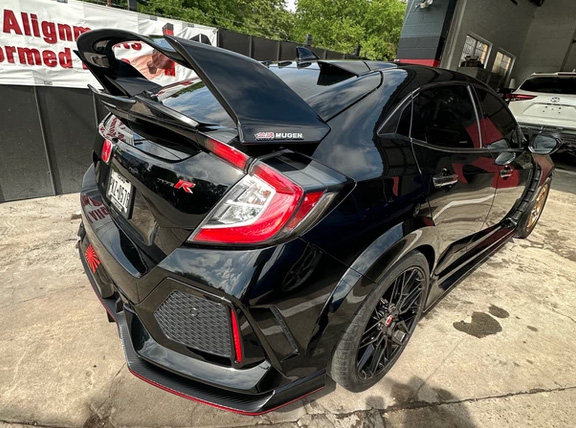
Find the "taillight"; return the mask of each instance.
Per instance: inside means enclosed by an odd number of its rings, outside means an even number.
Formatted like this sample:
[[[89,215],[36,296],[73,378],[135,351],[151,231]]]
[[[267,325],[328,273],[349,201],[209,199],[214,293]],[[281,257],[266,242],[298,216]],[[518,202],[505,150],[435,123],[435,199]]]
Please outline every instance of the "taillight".
[[[330,194],[321,191],[305,193],[302,188],[274,169],[262,163],[258,163],[250,174],[240,180],[214,209],[195,234],[191,236],[190,241],[195,242],[245,244],[252,244],[261,243],[293,232],[297,227],[302,225],[303,220],[310,217],[311,212],[317,207],[327,205],[318,203]]]
[[[249,164],[250,158],[238,149],[208,137],[204,144],[211,152],[235,166],[244,170],[248,169],[248,174],[235,184],[207,216],[203,222],[189,238],[187,242],[221,244],[262,244],[287,239],[298,233],[303,233],[328,211],[337,195],[344,197],[343,189],[351,190],[354,184],[346,177],[310,159],[294,153],[290,155],[283,153],[273,156],[272,163],[280,165],[277,169],[270,166],[270,161],[254,160]],[[306,185],[302,185],[290,179],[292,175],[288,172],[278,172],[291,170],[294,174],[294,167],[299,172],[295,175]],[[290,161],[290,156],[297,157]]]
[[[101,158],[105,163],[109,163],[112,151],[113,146],[112,142],[107,139],[105,139],[102,146],[101,154]]]
[[[212,152],[221,158],[225,160],[231,164],[241,169],[244,169],[246,165],[248,159],[247,155],[231,146],[213,139],[212,138],[208,138],[205,143],[208,150]]]
[[[511,93],[505,95],[505,100],[510,102],[515,101],[521,101],[530,100],[536,98],[536,96],[523,94],[517,94]]]

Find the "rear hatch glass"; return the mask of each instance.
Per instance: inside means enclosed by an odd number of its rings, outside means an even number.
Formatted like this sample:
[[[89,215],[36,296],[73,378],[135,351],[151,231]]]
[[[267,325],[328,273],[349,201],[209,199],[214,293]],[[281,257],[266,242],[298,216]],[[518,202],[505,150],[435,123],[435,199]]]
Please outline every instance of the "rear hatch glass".
[[[534,77],[527,80],[521,85],[520,89],[526,91],[540,93],[560,94],[571,95],[576,95],[576,76],[542,76],[540,77]]]
[[[297,94],[324,120],[329,120],[377,87],[381,81],[381,73],[376,73],[358,77],[326,63],[322,68],[316,63],[310,63],[305,66],[298,66],[290,61],[289,65],[275,64],[268,68],[281,79]],[[164,87],[157,93],[158,99],[165,105],[201,123],[216,125],[229,128],[234,128],[235,124],[222,106],[200,79],[188,80]]]
[[[217,125],[228,128],[235,128],[235,123],[203,82],[199,78],[192,80],[188,80],[180,82],[164,87],[157,93],[158,101],[162,102],[165,106],[177,111],[201,123],[206,124]]]

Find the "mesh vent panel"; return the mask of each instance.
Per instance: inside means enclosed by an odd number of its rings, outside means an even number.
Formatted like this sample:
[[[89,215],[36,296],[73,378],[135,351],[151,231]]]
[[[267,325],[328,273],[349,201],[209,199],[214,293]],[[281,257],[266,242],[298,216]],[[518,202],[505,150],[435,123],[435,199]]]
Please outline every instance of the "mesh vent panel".
[[[215,302],[178,291],[173,291],[155,312],[155,318],[166,336],[171,339],[193,349],[225,357],[231,357],[231,338],[226,306]]]

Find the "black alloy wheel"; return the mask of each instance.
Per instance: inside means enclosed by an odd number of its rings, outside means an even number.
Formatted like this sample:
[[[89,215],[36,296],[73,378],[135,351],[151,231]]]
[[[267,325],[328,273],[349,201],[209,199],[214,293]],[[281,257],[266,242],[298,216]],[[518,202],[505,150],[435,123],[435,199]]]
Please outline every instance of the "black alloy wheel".
[[[383,273],[376,288],[368,295],[336,347],[328,370],[331,377],[344,388],[354,392],[366,390],[382,379],[398,359],[408,343],[423,312],[428,292],[429,280],[429,270],[428,261],[424,255],[417,251],[413,251]]]
[[[406,345],[415,327],[424,286],[423,285],[425,274],[419,267],[412,267],[401,274],[379,300],[371,316],[361,339],[357,355],[357,366],[359,377],[365,379],[376,377],[388,371]]]

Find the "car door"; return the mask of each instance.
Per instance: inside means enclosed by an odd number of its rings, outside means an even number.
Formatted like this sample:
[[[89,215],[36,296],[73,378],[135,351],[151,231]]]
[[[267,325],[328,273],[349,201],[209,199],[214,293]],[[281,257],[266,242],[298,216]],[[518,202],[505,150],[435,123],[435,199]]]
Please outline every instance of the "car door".
[[[467,245],[475,234],[481,230],[490,210],[494,197],[494,191],[497,180],[497,173],[491,153],[481,145],[479,126],[471,89],[465,84],[451,84],[436,86],[423,90],[414,98],[411,134],[414,153],[422,173],[424,184],[428,189],[431,216],[439,234],[439,262],[436,273],[440,273],[451,266],[466,253]]]
[[[515,119],[502,99],[485,89],[477,86],[475,90],[479,104],[480,125],[483,145],[489,149],[492,154],[498,174],[494,201],[486,221],[485,228],[493,227],[501,222],[513,208],[516,203],[522,196],[530,180],[533,169],[533,162],[532,155],[524,146],[521,133]],[[508,153],[510,162],[501,161]]]

